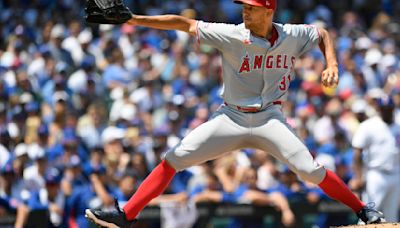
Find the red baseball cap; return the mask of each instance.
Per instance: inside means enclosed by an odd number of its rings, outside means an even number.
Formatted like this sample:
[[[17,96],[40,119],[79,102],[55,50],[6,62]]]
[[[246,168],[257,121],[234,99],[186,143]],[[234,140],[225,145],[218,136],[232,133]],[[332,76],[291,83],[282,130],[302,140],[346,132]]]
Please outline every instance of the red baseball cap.
[[[243,4],[243,3],[255,6],[260,6],[264,7],[268,9],[276,10],[276,0],[234,0],[234,3]]]

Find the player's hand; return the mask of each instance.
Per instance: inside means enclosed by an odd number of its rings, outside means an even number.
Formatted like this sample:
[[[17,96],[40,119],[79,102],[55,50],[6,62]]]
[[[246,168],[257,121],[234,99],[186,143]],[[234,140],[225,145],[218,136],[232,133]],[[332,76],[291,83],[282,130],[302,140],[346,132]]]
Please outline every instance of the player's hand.
[[[338,68],[337,66],[333,66],[331,67],[327,67],[322,73],[322,77],[321,81],[324,86],[327,87],[332,88],[336,88],[338,84],[339,80],[338,73]]]

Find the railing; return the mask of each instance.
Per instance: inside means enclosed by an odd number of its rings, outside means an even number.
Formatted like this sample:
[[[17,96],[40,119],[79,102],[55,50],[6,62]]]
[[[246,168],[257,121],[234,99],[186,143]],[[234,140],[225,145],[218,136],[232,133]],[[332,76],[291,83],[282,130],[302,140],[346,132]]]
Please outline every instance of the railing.
[[[224,226],[230,218],[243,219],[262,219],[264,222],[264,227],[282,227],[280,220],[280,212],[276,211],[273,207],[267,206],[256,206],[248,204],[198,204],[196,206],[198,214],[198,219],[196,223],[196,227],[224,227]],[[304,202],[292,202],[290,205],[296,217],[296,228],[311,227],[315,221],[318,214],[323,213],[347,221],[348,224],[356,222],[356,218],[350,209],[340,203],[333,201],[322,201],[319,203],[314,205]],[[160,207],[154,206],[147,207],[140,213],[140,221],[146,222],[155,221],[159,221],[161,216],[161,211]],[[15,216],[5,216],[0,218],[0,227],[11,226],[15,220]],[[38,213],[33,213],[37,215],[31,217],[31,219],[38,220]],[[218,222],[219,226],[214,225]]]

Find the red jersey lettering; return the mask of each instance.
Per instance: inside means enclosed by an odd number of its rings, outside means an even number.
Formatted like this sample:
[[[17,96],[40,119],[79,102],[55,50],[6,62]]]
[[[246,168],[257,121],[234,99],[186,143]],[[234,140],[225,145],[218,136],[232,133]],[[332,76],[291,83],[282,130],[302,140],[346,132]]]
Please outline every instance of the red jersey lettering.
[[[263,56],[261,55],[256,55],[254,59],[254,64],[253,69],[261,69],[263,60]]]
[[[239,73],[246,72],[248,72],[246,73],[250,72],[250,64],[249,60],[250,60],[248,55],[245,55],[247,56],[243,58],[243,61],[241,67],[239,71]]]
[[[281,64],[282,62],[282,55],[277,55],[276,58],[276,68],[282,68]]]
[[[266,60],[266,68],[270,69],[271,68],[273,67],[273,56],[268,56]]]

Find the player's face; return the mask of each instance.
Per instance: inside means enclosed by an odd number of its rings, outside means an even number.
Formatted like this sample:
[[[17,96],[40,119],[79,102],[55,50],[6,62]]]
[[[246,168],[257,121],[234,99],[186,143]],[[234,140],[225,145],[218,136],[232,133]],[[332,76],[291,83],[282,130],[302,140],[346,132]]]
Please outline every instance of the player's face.
[[[267,19],[273,16],[273,10],[267,9],[264,7],[257,6],[253,6],[248,4],[243,4],[243,11],[242,13],[243,21],[245,24],[246,28],[251,30],[252,28],[261,26],[267,21],[272,21]]]

